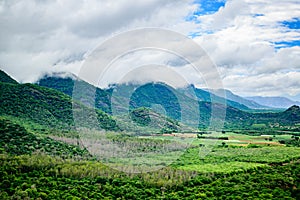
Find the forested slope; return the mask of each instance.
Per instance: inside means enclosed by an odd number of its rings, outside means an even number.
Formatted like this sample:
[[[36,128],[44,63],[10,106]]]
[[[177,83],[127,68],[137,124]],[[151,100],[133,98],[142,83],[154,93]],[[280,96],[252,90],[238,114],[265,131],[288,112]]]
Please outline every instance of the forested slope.
[[[95,112],[99,122],[99,128],[103,128],[109,130],[117,130],[118,128],[114,120],[110,116],[99,110],[93,110],[85,107],[79,103],[72,104],[72,98],[56,90],[38,86],[31,84],[20,84],[0,83],[0,115],[7,116],[11,116],[34,122],[43,125],[47,128],[56,128],[71,129],[75,126],[73,116],[74,109],[84,109],[91,113]],[[89,127],[89,118],[83,118],[80,125]]]

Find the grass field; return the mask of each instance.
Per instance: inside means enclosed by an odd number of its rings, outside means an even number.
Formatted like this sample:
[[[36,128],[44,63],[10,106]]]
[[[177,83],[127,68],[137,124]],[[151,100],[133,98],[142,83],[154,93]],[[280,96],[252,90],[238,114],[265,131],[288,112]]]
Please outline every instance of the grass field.
[[[94,131],[87,134],[81,134],[83,143],[90,152],[97,157],[99,161],[108,166],[121,171],[138,173],[161,169],[170,165],[174,169],[184,170],[205,173],[211,172],[222,173],[227,173],[261,167],[266,167],[272,164],[286,163],[295,160],[300,159],[300,147],[287,147],[283,144],[279,143],[280,140],[292,138],[292,135],[267,135],[253,136],[228,132],[226,134],[219,132],[213,132],[204,135],[205,138],[198,139],[196,134],[183,134],[179,133],[132,137],[128,135],[109,133],[105,134]],[[74,144],[76,142],[74,139],[60,138],[60,140]],[[212,138],[229,137],[225,140],[221,139],[211,139]]]

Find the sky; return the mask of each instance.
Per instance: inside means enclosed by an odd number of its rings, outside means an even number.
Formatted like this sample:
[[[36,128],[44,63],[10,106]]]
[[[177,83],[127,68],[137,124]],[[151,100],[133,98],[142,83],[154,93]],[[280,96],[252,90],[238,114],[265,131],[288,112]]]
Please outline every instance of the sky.
[[[285,0],[281,1],[267,0],[152,0],[120,0],[116,1],[106,0],[79,0],[75,2],[71,0],[30,0],[26,1],[2,0],[0,4],[0,68],[20,82],[35,82],[45,73],[66,71],[78,74],[83,62],[91,52],[104,41],[117,34],[138,28],[153,27],[162,28],[180,33],[190,38],[204,49],[217,67],[225,88],[243,96],[285,96],[295,100],[300,100],[300,4],[298,0]],[[164,56],[171,60],[171,55],[164,55],[147,51],[144,55],[136,54],[140,60],[159,59]],[[193,83],[200,86],[193,74],[187,72],[183,66],[181,72],[190,76]],[[128,60],[132,63],[136,62],[134,55]],[[184,64],[176,61],[176,65]]]

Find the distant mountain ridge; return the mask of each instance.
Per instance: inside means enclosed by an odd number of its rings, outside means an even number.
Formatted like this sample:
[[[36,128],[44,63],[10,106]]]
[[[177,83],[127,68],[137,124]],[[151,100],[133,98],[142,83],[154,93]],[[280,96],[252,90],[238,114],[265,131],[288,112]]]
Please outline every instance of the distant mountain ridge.
[[[157,83],[150,83],[142,86],[131,84],[112,85],[112,87],[108,89],[100,89],[85,82],[77,79],[76,85],[81,85],[80,94],[72,94],[76,95],[80,98],[88,96],[95,99],[85,101],[88,102],[95,103],[95,105],[90,105],[111,114],[111,102],[114,102],[114,107],[118,110],[123,110],[130,105],[131,109],[138,109],[142,107],[151,108],[151,103],[157,103],[163,105],[167,112],[166,116],[174,119],[178,119],[178,112],[182,109],[186,112],[191,114],[195,113],[195,108],[199,107],[201,115],[200,116],[199,127],[205,128],[209,124],[212,108],[213,107],[219,110],[226,110],[225,127],[251,127],[252,124],[261,123],[267,124],[272,123],[282,122],[282,124],[291,124],[300,122],[300,117],[289,112],[282,112],[272,113],[268,112],[262,113],[251,113],[251,109],[239,103],[227,100],[203,90],[194,87],[196,97],[186,95],[184,89],[175,89],[163,84]],[[41,79],[38,83],[39,85],[59,90],[71,96],[73,91],[74,83],[74,79],[70,78],[48,77]],[[176,99],[169,97],[166,92],[167,90],[184,100],[183,107],[179,108],[176,104]],[[131,91],[135,91],[135,94],[131,98],[130,102],[127,102],[122,95]],[[238,108],[221,103],[225,101],[232,103],[234,103],[247,109]],[[208,101],[213,96],[216,102],[212,103]],[[168,108],[172,108],[172,112],[168,112]],[[247,101],[254,105],[258,106],[251,101]],[[113,91],[119,91],[116,95]],[[134,89],[139,88],[138,91]],[[221,118],[217,120],[222,120]]]
[[[138,87],[132,84],[116,85],[109,89],[104,90],[93,86],[83,81],[70,78],[47,77],[44,83],[45,87],[32,84],[16,84],[4,82],[0,82],[0,115],[5,118],[16,119],[18,123],[22,121],[30,121],[49,129],[72,129],[75,123],[81,127],[94,128],[94,122],[90,114],[95,113],[101,129],[116,131],[126,130],[128,129],[120,129],[119,125],[126,127],[130,126],[132,130],[142,131],[144,129],[136,129],[132,121],[136,122],[143,125],[149,123],[149,119],[153,118],[156,121],[163,124],[164,118],[167,120],[165,132],[179,130],[182,125],[177,123],[177,120],[185,126],[191,127],[189,121],[180,121],[180,116],[183,112],[187,114],[188,118],[201,129],[206,128],[210,128],[212,110],[218,111],[214,117],[214,121],[218,123],[224,123],[225,128],[248,128],[255,124],[264,124],[268,126],[272,124],[289,125],[300,123],[300,111],[299,106],[293,106],[283,112],[253,113],[241,110],[224,104],[207,102],[198,100],[202,90],[198,95],[195,91],[197,97],[188,96],[184,93],[165,84],[161,83],[149,83]],[[126,111],[126,106],[132,114],[130,116],[126,115],[110,114],[110,108],[112,101],[115,108]],[[163,116],[158,112],[149,110],[153,104],[160,104],[166,112]],[[84,116],[80,115],[80,121],[74,122],[73,115],[78,111],[82,110],[86,113]],[[133,91],[133,95],[130,96],[130,101],[127,103],[122,94]],[[72,94],[74,87],[78,87],[79,94]],[[192,118],[194,114],[199,114],[196,121]],[[220,115],[220,111],[227,111],[225,116]],[[71,96],[76,97],[73,106]],[[112,95],[114,90],[121,92],[116,94]],[[106,109],[106,113],[100,110],[102,108]],[[5,80],[12,81],[6,77]],[[181,102],[179,107],[177,102]]]
[[[73,91],[74,83],[75,80],[74,75],[71,77],[67,75],[59,74],[54,74],[54,76],[50,75],[46,75],[37,82],[38,85],[52,88],[60,91],[71,96]],[[210,93],[209,92],[195,87],[192,85],[195,94],[199,101],[211,102],[213,99],[215,103],[228,104],[226,105],[242,110],[246,110],[244,111],[251,110],[247,106],[238,102],[233,101],[229,99],[225,99],[217,95]],[[99,97],[95,102],[101,104],[101,105],[95,107],[100,108],[107,113],[111,109],[108,104],[108,100],[113,88],[125,88],[129,89],[131,87],[139,87],[135,84],[130,84],[112,85],[112,87],[108,89],[97,88],[91,85],[86,82],[82,81],[82,84],[85,84],[87,88],[93,88],[93,90],[96,90],[96,98]],[[180,93],[185,93],[185,88],[179,89]],[[81,80],[77,80],[77,82]]]
[[[215,90],[211,90],[215,95],[222,96],[222,94],[224,94],[226,99],[239,103],[248,107],[252,109],[269,109],[273,106],[266,105],[262,105],[258,103],[253,100],[250,100],[246,98],[244,98],[240,96],[235,94],[229,90],[217,89]]]
[[[250,97],[245,97],[246,99],[251,100],[257,102],[257,103],[265,106],[269,106],[275,108],[285,108],[285,109],[290,107],[294,105],[300,105],[300,102],[298,101],[293,101],[285,97],[267,97],[257,96],[254,96]]]
[[[239,102],[233,100],[226,97],[226,96],[216,94],[212,93],[214,92],[203,90],[204,89],[194,88],[195,93],[198,98],[198,100],[203,101],[216,103],[225,104],[232,107],[242,110],[246,111],[250,110],[248,106]]]

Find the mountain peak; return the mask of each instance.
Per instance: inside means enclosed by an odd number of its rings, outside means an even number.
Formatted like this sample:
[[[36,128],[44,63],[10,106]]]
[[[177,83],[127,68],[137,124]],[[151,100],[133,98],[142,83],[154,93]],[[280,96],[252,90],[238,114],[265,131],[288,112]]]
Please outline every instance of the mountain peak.
[[[297,112],[300,111],[300,107],[298,105],[294,105],[292,106],[285,111]]]

